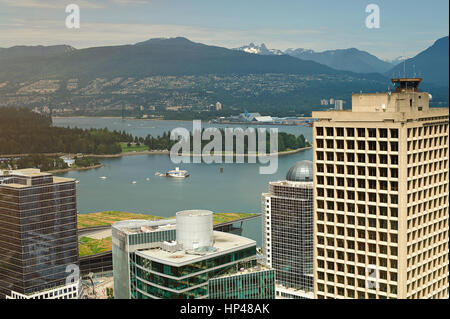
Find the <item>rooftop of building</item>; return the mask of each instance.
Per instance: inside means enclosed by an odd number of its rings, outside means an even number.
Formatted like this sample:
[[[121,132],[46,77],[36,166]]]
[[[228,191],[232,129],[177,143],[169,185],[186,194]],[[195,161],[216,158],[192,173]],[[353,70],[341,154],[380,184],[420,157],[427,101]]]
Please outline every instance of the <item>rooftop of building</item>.
[[[0,171],[0,186],[8,187],[13,188],[20,189],[29,187],[34,185],[25,182],[21,183],[17,183],[18,180],[21,181],[32,179],[38,177],[52,177],[52,173],[42,172],[39,170],[41,169],[29,168],[28,169],[12,170],[4,170]],[[74,182],[75,179],[53,176],[53,182],[54,184],[70,182]],[[14,180],[14,182],[10,181]]]
[[[360,112],[355,112],[351,110],[346,110],[340,111],[336,110],[320,111],[311,112],[313,117],[319,120],[349,122],[406,122],[410,120],[425,120],[439,117],[449,117],[449,108],[434,107],[424,111],[400,112],[378,112],[374,111]]]
[[[215,231],[213,232],[214,242],[213,246],[206,249],[202,248],[191,250],[183,250],[172,252],[166,251],[160,248],[155,248],[137,251],[136,254],[160,263],[177,267],[203,260],[208,259],[231,252],[251,247],[256,245],[255,241],[247,238],[229,233]]]
[[[448,108],[430,108],[430,102],[433,98],[429,93],[420,91],[419,86],[422,80],[421,78],[396,78],[391,80],[394,86],[394,91],[369,93],[357,93],[352,95],[352,110],[333,110],[313,112],[312,117],[322,120],[339,121],[357,121],[378,122],[382,121],[395,122],[402,122],[408,120],[420,120],[433,117],[441,117],[448,116]]]
[[[112,227],[126,234],[127,235],[131,235],[140,233],[144,233],[160,231],[174,229],[176,229],[176,219],[152,220],[135,219],[133,220],[127,220],[115,222]]]
[[[8,170],[4,170],[0,171],[0,176],[8,176],[6,175],[15,176],[31,177],[42,176],[47,176],[52,175],[51,173],[41,172],[40,169],[32,168],[26,168],[28,169]]]
[[[206,210],[185,210],[176,213],[176,216],[212,216],[213,212]]]
[[[283,180],[279,181],[275,181],[269,182],[270,185],[281,186],[291,187],[306,188],[313,188],[313,181],[305,182],[290,181],[286,180]]]

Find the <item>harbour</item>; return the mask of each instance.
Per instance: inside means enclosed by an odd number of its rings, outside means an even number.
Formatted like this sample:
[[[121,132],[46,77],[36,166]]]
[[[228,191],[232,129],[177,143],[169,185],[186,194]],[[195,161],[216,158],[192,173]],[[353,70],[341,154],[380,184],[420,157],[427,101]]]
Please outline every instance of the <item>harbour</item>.
[[[189,178],[156,178],[155,172],[167,172],[174,169],[174,165],[167,154],[152,154],[100,159],[104,167],[86,171],[74,171],[62,173],[61,176],[74,178],[79,181],[77,185],[77,207],[80,214],[108,210],[125,211],[167,217],[173,216],[176,212],[185,209],[203,208],[218,212],[261,213],[261,193],[266,192],[270,181],[284,179],[289,168],[298,161],[312,159],[312,149],[307,150],[279,157],[278,169],[275,174],[263,175],[259,174],[259,164],[246,163],[192,163],[179,165],[179,169],[189,171]],[[70,125],[74,127],[105,127],[118,130],[124,129],[128,132],[142,136],[149,134],[157,135],[176,127],[192,127],[192,122],[169,122],[163,127],[164,121],[151,121],[106,119],[97,118],[71,118]],[[261,243],[261,219],[253,219],[243,223],[242,235]],[[297,135],[303,134],[308,140],[312,140],[312,129],[307,127],[284,126],[278,129]],[[55,119],[53,125],[69,126],[68,119]],[[141,128],[146,123],[147,129]]]

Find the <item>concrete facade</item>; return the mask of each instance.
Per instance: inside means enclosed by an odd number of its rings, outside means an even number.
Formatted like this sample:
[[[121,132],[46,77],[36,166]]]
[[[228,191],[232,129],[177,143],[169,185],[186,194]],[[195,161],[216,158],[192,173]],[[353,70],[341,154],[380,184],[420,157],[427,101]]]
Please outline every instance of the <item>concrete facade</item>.
[[[448,158],[449,114],[448,108],[429,108],[430,94],[417,91],[419,79],[396,79],[393,83],[399,86],[395,92],[371,94],[353,94],[352,111],[313,112],[313,116],[319,120],[314,123],[314,164],[316,173],[314,179],[314,289],[316,298],[448,298],[448,262]]]

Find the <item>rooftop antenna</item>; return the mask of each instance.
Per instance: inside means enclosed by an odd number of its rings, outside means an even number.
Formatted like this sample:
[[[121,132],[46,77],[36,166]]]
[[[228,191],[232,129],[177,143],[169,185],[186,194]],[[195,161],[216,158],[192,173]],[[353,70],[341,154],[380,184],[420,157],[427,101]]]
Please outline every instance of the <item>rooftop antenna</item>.
[[[404,57],[403,62],[403,66],[404,74],[404,78],[406,78],[406,60],[404,55],[403,59]]]

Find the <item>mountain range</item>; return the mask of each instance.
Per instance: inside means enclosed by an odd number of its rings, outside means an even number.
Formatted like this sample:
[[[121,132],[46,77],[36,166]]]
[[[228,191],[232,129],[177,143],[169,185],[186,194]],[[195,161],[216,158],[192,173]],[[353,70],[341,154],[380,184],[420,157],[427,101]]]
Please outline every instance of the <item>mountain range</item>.
[[[264,43],[258,46],[252,42],[248,45],[237,48],[235,50],[243,51],[249,53],[265,55],[282,55],[286,54],[283,51],[275,49],[268,49]]]
[[[387,62],[367,52],[359,50],[355,48],[332,50],[328,50],[323,52],[317,52],[313,50],[300,48],[296,49],[288,49],[284,51],[275,49],[268,49],[264,43],[259,46],[253,43],[247,46],[243,46],[235,49],[251,53],[265,55],[289,55],[304,60],[313,61],[330,67],[337,70],[349,71],[359,73],[379,73],[389,77],[392,76],[405,75],[409,76],[420,75],[424,76],[424,83],[431,83],[435,85],[448,86],[449,38],[448,36],[438,40],[430,47],[412,58],[400,56]]]
[[[193,42],[183,37],[152,39],[134,44],[76,49],[68,45],[27,47],[21,46],[0,49],[0,106],[22,105],[43,107],[50,104],[62,108],[119,108],[125,104],[137,107],[141,105],[153,105],[159,111],[170,105],[193,106],[209,105],[221,101],[228,110],[246,108],[250,111],[265,111],[272,114],[303,114],[318,106],[320,99],[342,99],[349,103],[352,92],[385,92],[390,85],[389,77],[396,72],[396,68],[387,68],[388,63],[382,61],[366,52],[355,49],[329,51],[323,54],[317,54],[313,51],[300,49],[281,52],[252,44],[246,49],[235,50]],[[421,87],[432,92],[436,105],[446,105],[448,101],[448,89],[445,85],[445,74],[448,82],[448,38],[438,41],[431,47],[413,58],[406,61],[406,65],[413,63],[426,77],[427,86]],[[347,70],[357,65],[359,69]]]
[[[38,46],[16,46],[8,48],[0,48],[0,59],[5,59],[12,58],[10,59],[31,58],[42,58],[54,56],[74,51],[77,49],[67,45],[63,45],[45,46],[40,45]]]
[[[404,76],[418,76],[423,78],[424,84],[430,83],[439,86],[448,87],[449,83],[449,36],[438,39],[432,46],[431,46],[417,55],[397,65],[384,74],[389,77]]]
[[[244,51],[250,53],[265,55],[289,55],[304,60],[313,61],[328,66],[337,70],[349,71],[359,73],[384,73],[391,69],[395,64],[382,60],[367,52],[359,50],[355,48],[334,50],[329,50],[322,52],[317,52],[313,50],[301,48],[293,49],[291,48],[284,51],[275,49],[268,49],[264,43],[257,45],[251,42],[249,45],[240,47],[235,49],[236,50]]]
[[[33,78],[77,78],[131,76],[141,77],[155,75],[224,74],[277,73],[308,74],[339,74],[339,71],[348,71],[356,73],[378,73],[388,77],[403,73],[404,68],[408,76],[423,74],[425,82],[444,86],[448,85],[449,36],[438,40],[430,47],[416,56],[396,65],[382,60],[367,52],[353,48],[317,52],[306,49],[288,49],[284,51],[273,49],[268,49],[264,43],[258,46],[253,43],[233,50],[193,42],[185,38],[157,38],[131,45],[96,47],[78,50],[68,45],[44,46],[17,46],[9,48],[0,48],[0,80],[23,80]]]
[[[330,50],[322,52],[315,52],[311,50],[297,49],[296,50],[290,49],[285,51],[286,54],[305,60],[311,60],[328,66],[338,70],[352,71],[358,73],[384,73],[393,67],[393,65],[387,62],[381,60],[375,56],[367,52],[359,50],[355,48],[348,49]]]
[[[62,79],[77,78],[86,80],[98,77],[142,77],[158,75],[171,75],[228,74],[254,74],[273,73],[309,75],[316,74],[343,75],[347,73],[313,61],[308,61],[285,55],[280,56],[252,54],[245,52],[193,42],[185,38],[180,37],[167,39],[157,38],[131,45],[96,47],[77,50],[67,46],[45,47],[14,47],[0,51],[0,81],[21,81],[35,79]],[[378,80],[382,79],[381,75],[360,76],[351,74],[359,79],[366,77]]]

